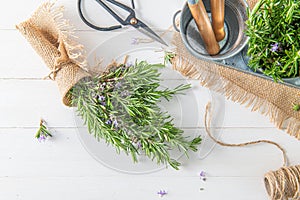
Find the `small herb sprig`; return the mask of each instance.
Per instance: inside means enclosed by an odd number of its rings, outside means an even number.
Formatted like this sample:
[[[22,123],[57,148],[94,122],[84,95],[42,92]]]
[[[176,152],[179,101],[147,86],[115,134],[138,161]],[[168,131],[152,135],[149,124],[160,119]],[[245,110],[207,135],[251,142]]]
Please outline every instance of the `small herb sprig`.
[[[143,153],[151,159],[164,164],[169,163],[173,168],[177,169],[181,164],[170,156],[170,150],[176,148],[182,151],[187,155],[188,150],[196,151],[201,141],[200,136],[190,140],[183,136],[183,131],[174,126],[171,116],[167,113],[161,111],[158,102],[163,98],[170,100],[174,95],[182,92],[192,86],[188,85],[180,85],[173,89],[160,89],[160,77],[159,69],[164,67],[164,65],[148,64],[146,61],[138,62],[131,66],[119,65],[112,65],[107,71],[96,77],[78,83],[71,91],[73,105],[77,105],[78,115],[82,117],[90,133],[94,135],[96,139],[103,139],[108,143],[114,146],[118,152],[123,151],[132,156],[134,162],[137,162],[137,156]]]
[[[300,0],[260,0],[250,13],[248,10],[248,19],[246,22],[247,26],[246,35],[250,37],[249,42],[248,54],[250,57],[249,66],[254,70],[262,71],[265,75],[270,76],[276,81],[286,78],[298,77],[300,75],[299,71],[300,65]]]
[[[299,110],[300,112],[300,104],[293,104],[293,110],[298,112]]]
[[[39,129],[38,130],[35,136],[35,138],[37,138],[39,142],[45,141],[47,138],[52,137],[52,133],[51,135],[48,129],[45,124],[45,121],[42,119],[40,119]]]

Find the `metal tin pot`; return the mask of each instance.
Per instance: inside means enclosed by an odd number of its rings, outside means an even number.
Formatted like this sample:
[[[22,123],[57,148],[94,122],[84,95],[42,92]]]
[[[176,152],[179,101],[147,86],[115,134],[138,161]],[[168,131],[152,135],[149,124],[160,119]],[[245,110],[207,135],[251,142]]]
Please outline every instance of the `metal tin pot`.
[[[205,49],[204,44],[200,36],[199,32],[195,23],[193,19],[187,4],[185,4],[182,10],[180,20],[180,31],[182,39],[185,45],[189,52],[199,59],[212,60],[217,61],[226,59],[231,57],[239,53],[245,46],[247,44],[248,38],[245,34],[244,31],[246,27],[245,22],[247,18],[246,10],[248,6],[245,0],[225,0],[225,24],[224,26],[226,34],[226,37],[221,41],[219,43],[221,49],[219,54],[212,56],[207,53]],[[210,16],[210,0],[202,0],[209,15]]]

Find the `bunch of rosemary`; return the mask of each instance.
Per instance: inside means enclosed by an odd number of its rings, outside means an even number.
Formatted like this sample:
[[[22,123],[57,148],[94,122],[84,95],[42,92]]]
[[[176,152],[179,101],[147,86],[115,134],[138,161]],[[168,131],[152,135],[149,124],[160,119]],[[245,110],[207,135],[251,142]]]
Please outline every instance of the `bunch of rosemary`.
[[[73,105],[77,106],[79,116],[81,116],[87,126],[89,132],[94,135],[96,139],[103,139],[108,143],[114,146],[118,152],[123,151],[127,154],[131,154],[134,162],[137,162],[137,155],[143,154],[159,163],[168,164],[177,170],[181,163],[171,158],[169,150],[176,148],[182,151],[187,155],[188,150],[196,151],[201,141],[200,136],[188,141],[183,135],[183,131],[173,125],[171,116],[167,113],[162,111],[158,105],[159,101],[163,98],[170,100],[174,94],[177,94],[191,87],[190,85],[180,85],[173,89],[160,89],[159,69],[165,65],[153,65],[143,61],[130,66],[122,65],[112,65],[103,73],[88,80],[83,81],[77,84],[71,91]]]
[[[250,13],[248,11],[248,19],[246,23],[248,27],[246,33],[250,38],[249,43],[248,54],[250,57],[249,66],[254,70],[262,71],[265,75],[270,76],[276,81],[281,80],[284,78],[290,78],[300,76],[299,70],[300,64],[300,0],[260,0]]]

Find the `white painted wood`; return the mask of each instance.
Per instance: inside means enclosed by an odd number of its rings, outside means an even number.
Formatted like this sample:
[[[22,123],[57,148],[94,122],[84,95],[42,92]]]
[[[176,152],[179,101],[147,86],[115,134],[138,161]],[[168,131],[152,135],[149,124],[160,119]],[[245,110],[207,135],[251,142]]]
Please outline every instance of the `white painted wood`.
[[[36,127],[40,117],[45,117],[51,126],[60,127],[74,127],[74,117],[75,111],[71,108],[66,107],[62,104],[60,95],[56,85],[53,81],[47,80],[0,80],[0,94],[6,94],[1,96],[0,101],[0,127]],[[230,127],[273,127],[272,123],[269,123],[267,118],[231,102],[225,100],[222,96],[212,93],[214,99],[217,104],[225,101],[225,104],[223,109],[225,113],[216,111],[215,116],[220,122],[216,123],[215,126]],[[194,86],[194,96],[183,96],[186,100],[183,99],[181,103],[189,100],[190,97],[195,98],[193,102],[199,102],[199,117],[192,113],[191,115],[185,113],[183,124],[178,123],[179,126],[188,127],[195,127],[199,121],[199,126],[203,126],[203,118],[206,105],[211,98],[207,89],[200,87],[197,81],[190,81]],[[170,87],[178,85],[187,82],[172,80],[166,81]],[[172,107],[172,104],[167,104],[169,108],[170,113],[177,113],[178,107]],[[193,107],[188,107],[191,112],[193,111]],[[243,115],[240,117],[241,112]]]
[[[0,200],[36,200],[40,199],[49,200],[55,199],[60,200],[70,199],[74,200],[123,199],[160,199],[156,193],[162,189],[167,190],[169,194],[162,198],[176,200],[182,199],[229,200],[262,200],[267,198],[263,183],[263,174],[269,171],[278,169],[282,164],[281,152],[269,144],[261,144],[250,147],[236,148],[229,148],[216,145],[206,137],[203,127],[203,117],[205,105],[210,97],[207,89],[200,87],[197,81],[189,81],[193,84],[195,94],[199,103],[199,124],[196,130],[193,121],[195,117],[188,116],[184,119],[182,126],[187,134],[201,134],[204,138],[199,152],[191,154],[190,160],[182,159],[183,165],[179,172],[169,168],[151,174],[133,175],[117,172],[106,167],[99,163],[90,156],[83,147],[78,137],[73,110],[62,105],[60,95],[54,82],[40,79],[49,73],[43,62],[21,35],[14,28],[16,24],[26,19],[42,1],[21,1],[3,1],[0,10],[0,56],[1,60],[0,71]],[[226,100],[221,95],[213,95],[215,106],[224,107],[224,113],[214,113],[217,118],[213,125],[219,127],[212,132],[224,142],[237,143],[260,139],[267,139],[280,143],[287,151],[291,164],[295,165],[300,163],[300,159],[298,154],[299,142],[282,131],[275,129],[267,118],[242,106]],[[152,27],[163,30],[170,26],[173,13],[182,7],[184,2],[180,0],[147,0],[136,1],[138,17],[144,21]],[[121,33],[127,29],[110,32],[100,32],[92,31],[81,22],[77,14],[76,1],[57,0],[65,6],[65,15],[78,30],[79,41],[84,44],[88,52],[101,43]],[[39,143],[33,138],[41,116],[47,121],[54,138],[44,143]],[[112,19],[107,18],[104,12],[99,12],[93,1],[86,1],[86,8],[91,13],[98,14],[93,19],[104,25],[115,23]],[[206,182],[200,180],[198,174],[202,169],[206,172],[208,178]],[[184,80],[165,80],[171,86],[182,82]],[[194,109],[194,105],[190,105],[189,100],[185,99],[187,105]],[[129,5],[130,0],[121,0]],[[118,154],[111,158],[118,159]]]
[[[162,198],[176,200],[189,199],[193,200],[200,199],[206,199],[210,200],[217,199],[236,199],[251,200],[256,199],[263,200],[268,198],[264,188],[263,182],[258,178],[231,177],[225,178],[211,178],[205,184],[197,178],[185,177],[151,177],[147,178],[143,177],[126,176],[122,177],[110,177],[97,176],[93,177],[49,178],[0,178],[0,197],[4,199],[15,199],[30,200],[41,199],[49,200],[53,199],[60,200],[69,199],[76,200],[80,200],[84,199],[89,200],[107,199],[118,200],[126,199],[138,200],[142,199],[147,200],[163,199],[156,194],[161,189],[167,190],[168,194]],[[205,188],[201,192],[200,188]]]
[[[178,0],[150,0],[138,1],[136,0],[136,13],[138,18],[142,20],[150,26],[164,30],[172,24],[172,17],[175,12],[179,10],[183,7],[184,1]],[[42,1],[42,0],[34,1],[8,1],[4,2],[0,9],[0,18],[5,20],[0,20],[0,29],[14,29],[16,24],[17,24],[29,17],[31,13],[33,13],[34,9],[38,7]],[[89,11],[86,13],[88,18],[94,22],[100,25],[109,25],[116,24],[116,21],[104,11],[100,5],[93,1],[83,0],[84,8]],[[82,23],[77,12],[77,1],[57,0],[58,5],[64,5],[65,9],[65,17],[69,19],[72,24],[79,30],[92,30],[83,23]],[[129,6],[131,5],[130,0],[119,0]],[[120,14],[126,14],[125,12]]]
[[[146,199],[156,198],[155,193],[162,188],[170,192],[166,198],[175,199],[181,199],[185,198],[194,199],[202,198],[207,199],[229,199],[266,199],[262,180],[265,172],[279,168],[281,164],[281,156],[279,151],[268,145],[258,145],[251,148],[247,147],[238,149],[232,149],[216,146],[206,159],[199,160],[196,154],[192,155],[189,161],[184,161],[184,165],[180,171],[169,169],[150,174],[138,175],[129,175],[113,171],[96,162],[82,147],[76,135],[76,129],[51,129],[55,138],[39,144],[33,137],[36,129],[7,128],[0,130],[0,157],[1,161],[0,170],[0,197],[4,199],[38,199],[40,195],[45,195],[42,199],[91,199],[104,198],[127,199],[132,195],[133,199],[141,198]],[[261,138],[271,139],[282,144],[287,150],[293,165],[300,162],[296,152],[299,142],[272,128],[235,129],[231,128],[223,130],[222,141],[241,142]],[[199,178],[198,174],[202,169],[207,173],[207,181],[203,182]],[[199,190],[204,187],[204,191]]]
[[[105,176],[127,176],[126,174],[120,173],[105,167],[92,158],[85,150],[82,146],[78,137],[76,128],[49,128],[54,137],[44,143],[40,143],[34,138],[37,128],[0,128],[0,177],[42,178],[61,177],[82,177]],[[202,135],[203,140],[202,144],[199,148],[199,152],[191,153],[190,160],[183,158],[180,160],[183,164],[179,172],[170,168],[150,174],[134,175],[131,176],[154,177],[192,177],[199,178],[197,174],[202,170],[206,171],[208,177],[262,177],[268,171],[278,169],[282,164],[282,157],[281,152],[271,145],[267,144],[261,144],[250,147],[232,148],[217,146],[207,137],[203,129],[184,129],[187,134],[191,135],[196,133]],[[221,141],[237,143],[253,140],[268,139],[277,142],[285,148],[289,156],[291,165],[295,165],[300,162],[297,152],[299,142],[274,128],[254,128],[250,129],[240,128],[227,128],[222,130]],[[206,158],[200,158],[203,152],[210,152]],[[110,159],[118,159],[117,154]],[[104,162],[109,160],[102,160]]]

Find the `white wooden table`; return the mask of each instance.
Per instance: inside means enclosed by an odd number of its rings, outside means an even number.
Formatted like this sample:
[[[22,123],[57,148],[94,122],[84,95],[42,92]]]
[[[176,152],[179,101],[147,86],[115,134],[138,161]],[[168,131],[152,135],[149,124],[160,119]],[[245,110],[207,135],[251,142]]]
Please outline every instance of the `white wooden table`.
[[[168,195],[162,198],[173,200],[185,199],[226,200],[263,200],[267,198],[263,182],[263,175],[268,171],[278,169],[282,164],[281,153],[271,145],[259,145],[242,148],[228,148],[217,146],[212,151],[205,159],[200,160],[194,155],[178,172],[169,168],[152,174],[134,175],[125,174],[114,171],[102,165],[92,158],[82,146],[76,133],[73,110],[62,105],[60,95],[55,84],[51,81],[41,79],[48,73],[48,69],[19,32],[15,30],[15,25],[29,17],[32,12],[39,6],[42,0],[28,1],[15,0],[3,1],[0,10],[0,42],[1,46],[0,85],[0,200],[7,200],[21,199],[26,200],[79,200],[124,199],[148,200],[161,199],[156,193],[161,189],[168,191]],[[274,128],[267,118],[249,110],[235,103],[226,100],[224,121],[221,131],[221,139],[226,142],[236,143],[260,139],[267,139],[280,143],[287,151],[291,164],[295,165],[300,163],[300,159],[298,151],[300,146],[297,140]],[[172,15],[183,6],[184,0],[145,0],[136,2],[137,12],[138,17],[154,28],[163,29],[170,26]],[[59,0],[58,4],[66,6],[65,15],[77,29],[76,33],[88,52],[100,43],[122,32],[97,32],[90,29],[81,22],[77,12],[76,1]],[[39,143],[33,138],[37,129],[40,117],[45,118],[55,137],[45,143]],[[89,6],[90,12],[98,13],[100,23],[105,24],[115,23],[100,11],[98,6]],[[202,170],[207,173],[207,181],[201,181],[198,174]],[[205,141],[205,133],[202,127],[187,127],[201,132]],[[129,0],[121,1],[130,4]]]

